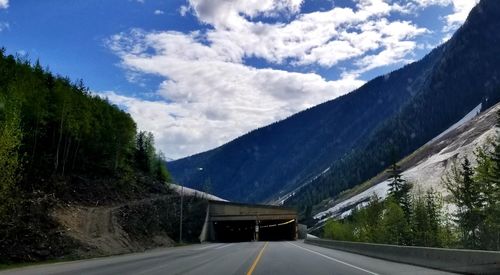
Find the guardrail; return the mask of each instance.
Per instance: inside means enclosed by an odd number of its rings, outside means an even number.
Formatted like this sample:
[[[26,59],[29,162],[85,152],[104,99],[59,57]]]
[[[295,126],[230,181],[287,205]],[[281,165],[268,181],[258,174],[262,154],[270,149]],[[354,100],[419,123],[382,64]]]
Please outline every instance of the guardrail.
[[[389,245],[365,243],[338,241],[319,239],[306,239],[305,243],[311,244],[323,247],[335,249],[358,254],[382,259],[397,262],[404,263],[426,267],[447,271],[468,274],[500,274],[500,252],[473,250],[449,249]]]

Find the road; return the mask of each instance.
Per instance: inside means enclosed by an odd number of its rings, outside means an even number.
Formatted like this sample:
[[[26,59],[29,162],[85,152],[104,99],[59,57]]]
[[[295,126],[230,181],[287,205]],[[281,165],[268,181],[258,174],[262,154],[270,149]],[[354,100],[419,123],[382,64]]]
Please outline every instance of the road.
[[[396,263],[306,244],[300,241],[293,242],[257,242],[218,244],[206,244],[153,250],[148,252],[70,262],[33,266],[5,271],[0,274],[69,274],[73,275],[80,274],[194,274],[208,275],[239,274],[255,275],[262,274],[270,274],[274,275],[285,274],[358,274],[363,275],[372,274],[450,274],[444,272],[403,264]]]

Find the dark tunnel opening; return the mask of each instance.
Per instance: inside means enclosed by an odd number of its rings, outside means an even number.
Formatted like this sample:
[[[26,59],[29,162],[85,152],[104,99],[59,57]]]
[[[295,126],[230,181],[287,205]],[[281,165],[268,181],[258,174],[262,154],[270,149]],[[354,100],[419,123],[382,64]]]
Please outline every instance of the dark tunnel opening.
[[[291,240],[295,240],[296,236],[296,224],[295,220],[264,220],[260,221],[259,228],[259,241],[278,241]]]
[[[262,241],[271,241],[296,240],[296,221],[294,220],[263,220],[259,221],[258,229],[256,229],[256,220],[230,221],[219,221],[213,222],[213,227],[215,240],[219,242],[244,242],[257,240]]]
[[[213,223],[216,241],[223,242],[245,242],[254,240],[255,224],[255,220],[245,220],[243,221],[217,221]]]

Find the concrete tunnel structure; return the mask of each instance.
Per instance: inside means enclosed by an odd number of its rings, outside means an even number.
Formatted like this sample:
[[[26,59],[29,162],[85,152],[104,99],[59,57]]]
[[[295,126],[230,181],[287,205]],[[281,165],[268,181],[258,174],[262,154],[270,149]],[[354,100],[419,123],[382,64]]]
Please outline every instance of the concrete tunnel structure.
[[[227,242],[262,241],[295,240],[298,238],[298,232],[297,213],[294,209],[265,205],[256,205],[219,201],[209,201],[207,208],[205,222],[200,237],[200,241]]]

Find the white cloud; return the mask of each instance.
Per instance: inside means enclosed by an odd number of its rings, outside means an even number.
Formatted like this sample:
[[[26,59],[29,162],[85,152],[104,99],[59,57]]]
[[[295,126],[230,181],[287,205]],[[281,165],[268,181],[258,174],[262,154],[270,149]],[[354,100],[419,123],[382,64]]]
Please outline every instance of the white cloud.
[[[179,8],[179,12],[181,16],[185,16],[189,11],[191,9],[187,6],[184,5]]]
[[[479,0],[451,0],[453,5],[453,13],[449,15],[445,16],[446,21],[446,25],[444,31],[450,32],[456,30],[466,19],[471,10],[475,6],[479,3]]]
[[[245,20],[243,16],[254,17],[260,15],[272,17],[285,14],[296,13],[300,10],[303,0],[233,0],[229,1],[225,0],[188,0],[190,7],[201,22],[212,25],[217,28],[227,28],[238,27]]]
[[[154,13],[156,15],[160,15],[164,14],[164,11],[160,10],[155,10]]]
[[[233,58],[254,57],[262,58],[269,62],[276,63],[283,63],[287,61],[297,65],[319,64],[326,67],[334,66],[339,62],[363,55],[366,51],[384,47],[383,42],[386,37],[378,35],[382,30],[374,30],[366,31],[362,29],[363,23],[380,20],[391,13],[393,7],[382,0],[358,0],[356,9],[335,7],[330,10],[297,15],[290,23],[280,23],[270,24],[250,20],[254,16],[263,14],[271,17],[280,12],[288,12],[289,16],[300,11],[301,1],[243,1],[199,0],[190,0],[190,7],[202,22],[213,25],[214,29],[206,32],[205,37],[211,44],[212,48]],[[426,30],[413,26],[420,31],[408,33],[402,40],[413,39]],[[369,41],[355,40],[349,40],[360,36],[371,39]],[[222,3],[217,5],[213,3]]]
[[[0,0],[0,9],[5,9],[9,7],[9,0]]]
[[[106,93],[110,100],[127,108],[137,122],[140,128],[154,133],[160,147],[169,157],[178,158],[215,147],[251,130],[284,118],[299,111],[344,94],[363,84],[358,78],[360,74],[376,68],[412,61],[414,50],[424,46],[417,43],[417,37],[431,32],[411,22],[389,19],[392,13],[410,12],[432,5],[454,5],[454,13],[461,13],[468,8],[456,4],[460,0],[413,0],[409,1],[357,0],[354,8],[333,7],[329,10],[300,14],[302,0],[188,0],[189,4],[179,8],[180,15],[185,16],[188,12],[196,16],[201,23],[209,26],[206,30],[184,33],[173,31],[146,32],[138,29],[112,36],[107,42],[108,47],[118,55],[130,81],[140,82],[143,74],[151,74],[164,78],[156,93],[165,99],[155,102],[122,96],[114,92]],[[337,80],[329,81],[314,73],[300,73],[274,69],[256,69],[244,63],[250,57],[260,58],[268,62],[293,66],[316,65],[331,67],[346,61],[353,65]],[[272,18],[274,23],[265,23],[258,20],[262,17]],[[446,17],[447,23],[457,21]]]
[[[414,12],[418,9],[422,9],[431,6],[451,6],[453,12],[444,16],[445,25],[443,29],[445,33],[453,32],[454,31],[463,24],[472,8],[478,4],[480,0],[409,0],[394,0],[399,7],[400,11],[409,13]],[[449,37],[449,34],[444,35]],[[446,41],[448,39],[442,39]]]
[[[328,81],[313,73],[306,74],[270,69],[257,69],[235,62],[210,47],[196,42],[195,35],[189,36],[174,32],[158,33],[144,33],[137,30],[127,36],[114,36],[109,46],[121,56],[123,64],[130,70],[162,76],[166,79],[160,86],[158,93],[167,100],[160,102],[148,102],[120,96],[112,93],[108,95],[112,102],[125,106],[142,129],[152,131],[158,139],[159,147],[170,157],[177,158],[215,147],[253,129],[284,118],[299,111],[344,94],[363,84],[363,81],[348,78],[335,81]]]

